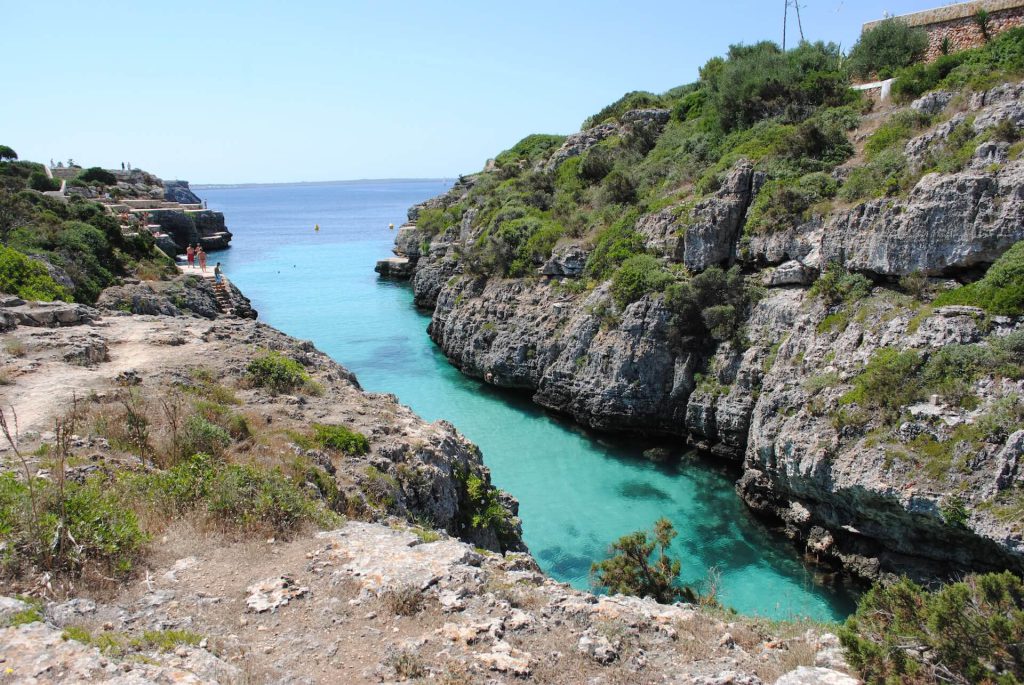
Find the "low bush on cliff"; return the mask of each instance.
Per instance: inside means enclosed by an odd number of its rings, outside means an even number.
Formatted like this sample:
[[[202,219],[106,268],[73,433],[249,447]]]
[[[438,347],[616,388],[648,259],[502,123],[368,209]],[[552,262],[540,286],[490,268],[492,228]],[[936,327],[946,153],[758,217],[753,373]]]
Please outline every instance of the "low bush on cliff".
[[[828,208],[824,203],[836,195],[838,184],[832,177],[824,173],[817,172],[795,179],[785,178],[767,182],[751,205],[744,231],[748,234],[767,233],[789,229],[807,221],[815,214],[824,214]]]
[[[746,345],[743,326],[753,306],[762,295],[760,289],[750,286],[737,265],[726,271],[718,267],[711,267],[691,278],[673,283],[665,289],[665,304],[672,313],[671,324],[674,336],[695,336],[716,341],[728,341],[740,349]]]
[[[293,533],[308,523],[324,527],[336,524],[339,519],[320,500],[312,498],[302,484],[289,478],[280,469],[268,469],[246,464],[230,464],[208,455],[198,454],[167,470],[143,474],[123,474],[117,485],[124,498],[152,516],[176,516],[192,513],[201,515],[227,532],[267,531],[280,535]]]
[[[1004,253],[989,269],[983,278],[975,282],[941,294],[935,299],[935,305],[967,305],[980,307],[993,314],[1012,316],[1024,315],[1024,240],[1017,243]]]
[[[56,300],[71,301],[71,295],[66,289],[55,282],[43,264],[27,257],[16,250],[0,245],[0,292],[15,295],[27,300],[51,301]]]
[[[614,274],[612,279],[611,292],[616,303],[621,309],[650,293],[661,292],[670,283],[674,280],[673,276],[665,270],[662,262],[653,256],[641,254],[629,257]]]
[[[312,435],[302,435],[296,436],[296,442],[305,449],[324,449],[335,450],[351,456],[360,456],[369,452],[369,442],[365,435],[342,425],[313,423]]]
[[[957,683],[1019,683],[1024,679],[1024,584],[1016,575],[1006,572],[998,574],[973,575],[931,593],[906,579],[887,587],[876,586],[861,599],[855,614],[848,619],[838,634],[851,664],[868,683],[950,682]]]
[[[499,154],[494,160],[499,169],[513,165],[520,166],[527,166],[548,155],[559,147],[565,141],[565,136],[546,134],[532,134],[521,140],[511,148]]]
[[[82,483],[71,481],[59,482],[33,477],[29,483],[16,479],[12,473],[0,475],[0,534],[6,543],[0,551],[0,558],[7,573],[17,573],[28,565],[62,576],[78,577],[85,573],[97,572],[105,576],[122,576],[131,571],[147,539],[140,527],[135,512],[124,505],[102,477],[93,477]]]
[[[275,393],[285,393],[303,389],[310,389],[315,385],[310,376],[300,363],[288,357],[277,351],[272,350],[262,354],[253,359],[247,367],[247,378],[254,386],[266,388]]]
[[[928,47],[928,35],[923,29],[910,27],[904,22],[895,18],[888,18],[863,33],[850,51],[846,64],[851,74],[859,78],[889,78],[897,70],[911,65],[923,57]]]

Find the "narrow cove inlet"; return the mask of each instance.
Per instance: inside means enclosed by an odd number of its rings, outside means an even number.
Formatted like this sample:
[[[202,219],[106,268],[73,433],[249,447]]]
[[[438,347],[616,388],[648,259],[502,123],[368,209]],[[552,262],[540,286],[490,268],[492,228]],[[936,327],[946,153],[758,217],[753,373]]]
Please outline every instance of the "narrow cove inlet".
[[[201,188],[210,208],[224,212],[235,237],[231,249],[211,255],[211,264],[220,260],[227,276],[251,299],[263,320],[291,335],[306,338],[354,372],[367,391],[392,393],[427,420],[447,419],[481,448],[496,485],[518,497],[525,541],[545,572],[578,588],[588,588],[590,563],[605,557],[609,544],[626,533],[651,526],[660,515],[670,518],[679,534],[671,550],[683,562],[683,581],[702,588],[711,574],[718,577],[718,599],[741,613],[776,618],[841,619],[853,610],[853,598],[821,584],[797,557],[794,547],[753,519],[733,490],[734,475],[721,465],[687,454],[667,465],[651,464],[641,453],[653,444],[592,434],[533,405],[525,395],[504,392],[464,376],[451,366],[425,333],[430,314],[415,310],[409,286],[379,279],[372,269],[376,260],[389,255],[394,235],[387,226],[402,223],[407,207],[446,190],[450,183],[428,180]]]

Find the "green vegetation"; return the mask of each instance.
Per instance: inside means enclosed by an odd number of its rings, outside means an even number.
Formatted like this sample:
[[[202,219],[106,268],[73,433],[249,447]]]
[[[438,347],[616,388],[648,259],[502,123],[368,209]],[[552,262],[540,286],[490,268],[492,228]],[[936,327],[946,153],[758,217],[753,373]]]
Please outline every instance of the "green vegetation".
[[[870,295],[872,287],[871,281],[861,274],[850,273],[837,263],[833,262],[828,265],[819,278],[812,286],[809,291],[812,296],[822,298],[828,306],[853,303],[863,299]]]
[[[611,592],[652,598],[661,603],[672,603],[678,601],[694,602],[698,597],[691,588],[681,585],[678,578],[681,567],[681,562],[668,556],[667,550],[672,540],[677,534],[669,520],[661,517],[655,524],[650,538],[647,531],[639,531],[623,536],[611,545],[609,558],[592,564],[591,573],[595,584]]]
[[[933,303],[937,306],[955,304],[981,307],[991,314],[1014,316],[1024,315],[1024,241],[1017,243],[1004,253],[988,270],[983,278],[971,284],[940,294]]]
[[[335,450],[351,456],[359,456],[369,453],[369,442],[365,435],[342,425],[313,423],[313,435],[299,435],[295,436],[297,444],[306,449],[326,449]]]
[[[289,478],[279,469],[263,469],[249,464],[230,464],[205,454],[196,454],[167,470],[144,474],[122,473],[115,488],[125,500],[145,510],[175,516],[196,512],[226,531],[268,530],[278,535],[290,535],[308,523],[327,528],[340,520],[322,501],[312,498],[301,484]]]
[[[6,145],[0,145],[0,162],[5,162],[14,161],[18,159],[17,153],[10,147]]]
[[[247,377],[254,386],[266,388],[275,393],[286,393],[302,389],[309,390],[315,387],[310,376],[300,363],[274,350],[270,350],[254,358],[247,367]]]
[[[27,300],[36,300],[49,301],[56,300],[71,301],[71,295],[64,287],[56,283],[42,263],[31,259],[16,250],[0,245],[0,292],[9,293]]]
[[[860,600],[856,613],[848,619],[839,634],[849,662],[868,683],[954,682],[959,683],[1018,683],[1024,680],[1024,583],[1010,572],[998,574],[974,575],[930,593],[906,578],[888,587],[876,586]]]
[[[1014,28],[1002,33],[982,47],[942,56],[930,63],[913,65],[899,71],[893,87],[894,96],[907,102],[933,89],[959,90],[966,87],[975,90],[989,88],[1001,82],[1018,78],[1024,73],[1024,28]]]
[[[94,183],[102,185],[116,185],[117,180],[114,174],[100,167],[91,167],[81,172],[76,176],[76,180],[90,184]]]
[[[628,258],[614,274],[611,289],[612,295],[617,305],[622,308],[649,293],[660,292],[675,279],[663,267],[661,261],[651,255],[639,254]]]
[[[59,190],[61,186],[60,182],[47,176],[43,171],[32,171],[29,177],[28,184],[29,188],[42,192]]]
[[[21,162],[0,164],[0,242],[5,248],[44,262],[72,283],[71,294],[76,301],[93,303],[103,288],[115,284],[119,278],[147,260],[164,264],[168,261],[154,246],[153,238],[146,231],[129,238],[123,236],[118,221],[100,205],[76,197],[65,203],[28,189],[31,175],[40,166]],[[15,292],[27,284],[21,279],[8,286]],[[34,273],[20,272],[15,279],[34,278]]]
[[[768,233],[777,230],[784,230],[805,222],[811,218],[815,208],[836,195],[838,184],[830,175],[820,172],[816,172],[795,179],[785,178],[768,182],[762,189],[752,205],[745,229],[747,234]]]
[[[542,134],[532,134],[523,139],[511,148],[499,154],[495,159],[495,163],[500,168],[505,168],[513,165],[520,166],[528,165],[549,154],[559,147],[565,141],[565,136]]]
[[[904,22],[895,18],[888,18],[862,34],[851,50],[846,65],[851,74],[859,78],[890,78],[896,70],[910,66],[922,58],[928,47],[928,35],[923,29],[910,27]]]
[[[107,576],[122,576],[131,571],[147,539],[140,527],[134,511],[124,505],[100,477],[93,477],[82,483],[72,482],[58,483],[35,477],[27,483],[21,482],[11,473],[0,475],[0,532],[5,541],[0,557],[3,567],[9,571],[17,571],[22,564],[30,564],[61,575],[78,576],[88,569],[94,569]]]
[[[743,324],[751,308],[761,296],[761,291],[747,283],[737,265],[726,271],[714,266],[687,280],[676,282],[666,288],[665,301],[673,315],[672,325],[677,335],[693,335],[718,341],[728,341],[740,348],[744,347]]]
[[[197,646],[203,641],[202,635],[186,630],[146,630],[139,636],[132,636],[121,632],[105,631],[94,634],[84,627],[71,625],[65,628],[61,636],[64,641],[72,640],[95,647],[105,654],[112,656],[122,656],[131,653],[149,649],[153,649],[163,652],[170,652],[181,646]]]

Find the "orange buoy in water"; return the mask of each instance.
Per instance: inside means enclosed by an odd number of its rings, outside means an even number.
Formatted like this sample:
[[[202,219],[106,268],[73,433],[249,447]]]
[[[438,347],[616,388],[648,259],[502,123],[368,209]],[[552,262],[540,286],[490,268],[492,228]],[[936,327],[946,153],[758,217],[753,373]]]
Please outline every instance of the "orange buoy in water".
[[[389,223],[389,230],[393,230],[394,229],[394,225],[393,223]]]

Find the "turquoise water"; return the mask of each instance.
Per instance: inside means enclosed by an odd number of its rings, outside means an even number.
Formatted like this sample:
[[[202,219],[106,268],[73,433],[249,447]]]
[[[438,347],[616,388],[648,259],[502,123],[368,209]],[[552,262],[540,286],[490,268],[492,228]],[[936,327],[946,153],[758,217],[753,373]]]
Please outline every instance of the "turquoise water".
[[[610,543],[627,532],[650,527],[659,516],[669,517],[679,533],[672,550],[682,559],[684,580],[700,585],[714,566],[720,575],[719,596],[723,603],[744,613],[779,618],[807,616],[819,619],[841,619],[853,609],[849,596],[821,586],[797,559],[793,548],[754,520],[733,491],[733,477],[717,465],[686,456],[674,465],[654,465],[640,455],[651,444],[596,436],[538,409],[524,396],[498,390],[457,373],[424,332],[430,317],[414,309],[408,285],[379,280],[372,269],[376,260],[390,255],[393,234],[387,224],[402,224],[407,207],[448,188],[440,181],[399,181],[200,189],[212,208],[224,211],[234,236],[232,249],[213,255],[225,265],[226,274],[250,297],[263,320],[297,337],[306,338],[357,374],[366,390],[394,393],[427,420],[448,419],[481,448],[496,484],[519,498],[525,541],[546,572],[558,579],[586,589],[590,562],[603,558]]]

